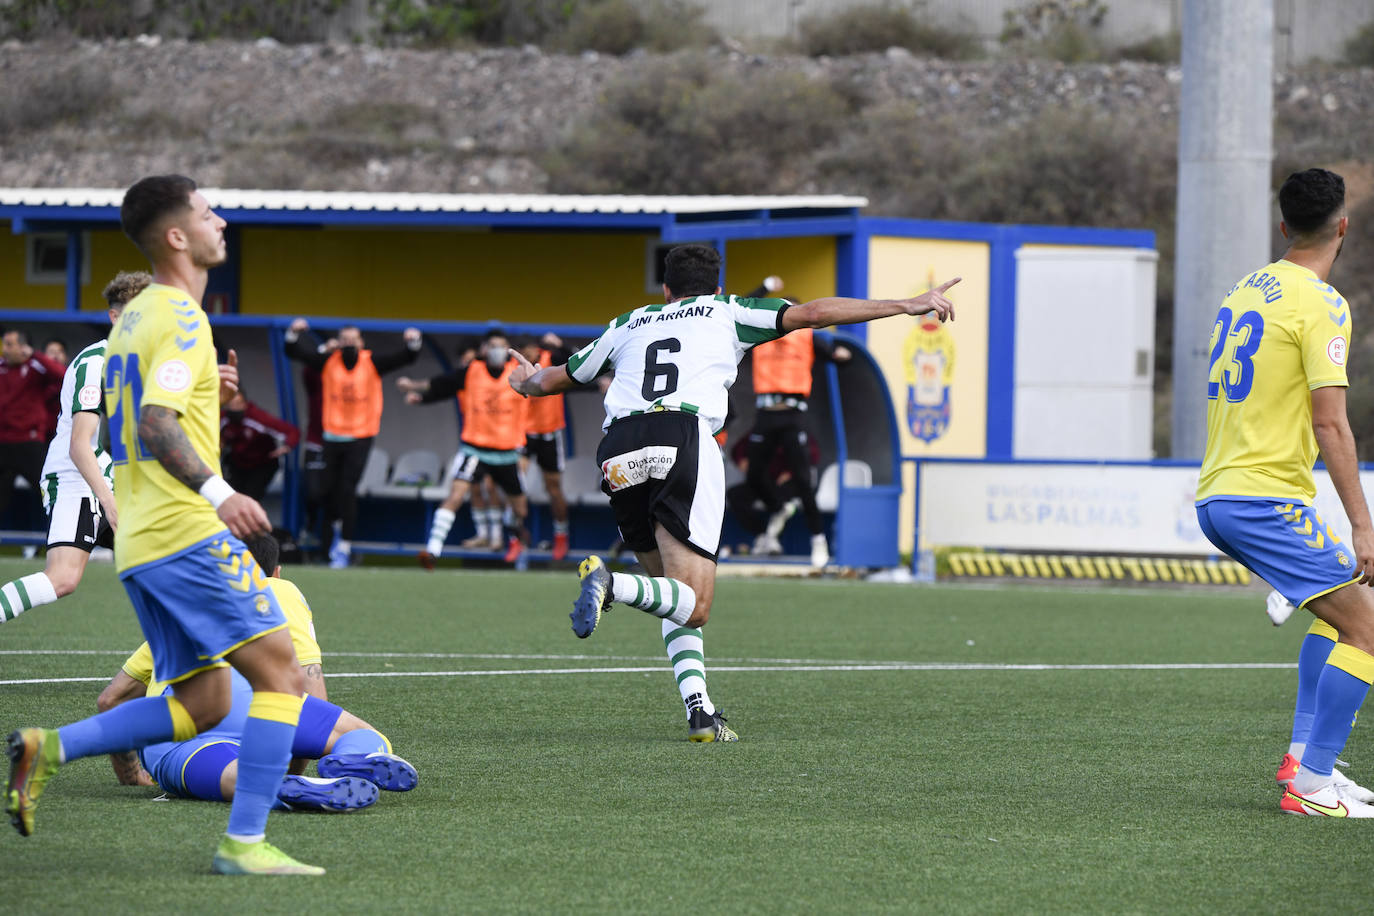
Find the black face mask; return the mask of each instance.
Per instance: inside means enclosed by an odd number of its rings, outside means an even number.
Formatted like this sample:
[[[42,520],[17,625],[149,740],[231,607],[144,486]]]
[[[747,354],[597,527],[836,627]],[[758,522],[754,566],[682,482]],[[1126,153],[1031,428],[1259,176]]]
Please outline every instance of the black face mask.
[[[344,363],[347,368],[351,369],[356,365],[358,358],[359,348],[355,346],[347,345],[339,348]]]
[[[240,422],[245,415],[245,411],[239,410],[227,410],[224,412],[226,418],[234,422]]]

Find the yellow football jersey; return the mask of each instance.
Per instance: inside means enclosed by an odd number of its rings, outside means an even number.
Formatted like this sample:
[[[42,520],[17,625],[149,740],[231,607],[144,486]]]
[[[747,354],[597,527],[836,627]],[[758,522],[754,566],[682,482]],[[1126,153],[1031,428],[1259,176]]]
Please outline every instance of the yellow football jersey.
[[[169,474],[142,445],[137,434],[141,410],[153,404],[178,411],[181,426],[196,453],[216,474],[220,473],[220,417],[218,369],[208,319],[198,303],[182,290],[154,283],[130,302],[112,329],[106,354],[105,395],[120,519],[115,544],[117,567],[120,571],[161,559],[223,531],[225,527],[208,501]]]
[[[300,590],[290,581],[280,578],[268,578],[267,582],[284,613],[299,663],[303,665],[322,664],[322,654],[316,639],[311,608]]]
[[[1246,277],[1226,295],[1211,334],[1208,386],[1207,441],[1197,492],[1198,501],[1222,495],[1293,500],[1309,504],[1316,494],[1312,470],[1319,452],[1312,426],[1311,389],[1348,385],[1346,365],[1351,329],[1351,310],[1338,292],[1308,269],[1281,259]]]
[[[283,610],[298,660],[301,665],[322,664],[321,650],[316,640],[312,612],[305,598],[294,584],[281,578],[268,578],[267,583]],[[147,695],[152,696],[160,695],[166,687],[166,683],[155,679],[155,667],[152,651],[148,643],[144,642],[124,663],[122,667],[124,672],[147,686]],[[225,667],[229,663],[218,660],[208,667]]]

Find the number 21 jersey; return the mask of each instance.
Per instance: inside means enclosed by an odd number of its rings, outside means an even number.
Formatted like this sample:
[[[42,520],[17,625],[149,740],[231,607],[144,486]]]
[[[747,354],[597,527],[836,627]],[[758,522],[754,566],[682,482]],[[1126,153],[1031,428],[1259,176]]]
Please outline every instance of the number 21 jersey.
[[[220,473],[219,446],[220,411],[218,369],[207,316],[185,291],[154,283],[130,302],[112,329],[107,346],[104,387],[119,513],[115,544],[117,569],[121,572],[171,555],[223,531],[225,526],[207,500],[168,473],[139,440],[138,427],[142,411],[152,404],[178,412],[178,422],[196,453],[216,475]]]
[[[728,390],[736,378],[738,364],[751,347],[781,336],[781,316],[790,303],[781,299],[755,299],[720,295],[692,297],[665,304],[646,305],[611,320],[604,334],[569,358],[566,370],[576,383],[586,384],[613,368],[615,375],[605,399],[606,427],[614,420],[651,410],[668,409],[699,415],[716,432],[724,425],[728,406]]]
[[[1343,297],[1310,270],[1281,259],[1242,279],[1226,296],[1213,327],[1209,351],[1207,442],[1197,493],[1198,502],[1220,497],[1250,497],[1292,500],[1310,504],[1316,493],[1312,470],[1319,452],[1312,426],[1311,391],[1323,387],[1347,387],[1346,361],[1351,334],[1351,312]]]

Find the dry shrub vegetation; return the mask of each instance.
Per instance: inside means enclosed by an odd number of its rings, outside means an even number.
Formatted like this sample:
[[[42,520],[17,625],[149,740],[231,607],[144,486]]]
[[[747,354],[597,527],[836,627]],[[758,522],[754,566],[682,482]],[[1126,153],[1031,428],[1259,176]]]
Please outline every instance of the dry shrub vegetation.
[[[899,5],[880,3],[843,9],[827,14],[813,14],[800,19],[793,49],[811,56],[838,56],[869,52],[881,52],[893,47],[903,48],[917,55],[953,59],[966,59],[983,56],[983,45],[970,29],[952,27],[935,23],[922,14],[924,4]]]
[[[599,113],[574,129],[569,140],[545,160],[552,190],[567,193],[698,193],[702,194],[759,193],[772,189],[804,187],[808,179],[808,160],[835,137],[850,115],[847,99],[828,84],[791,71],[763,71],[745,80],[734,75],[709,55],[685,53],[648,61],[609,87]]]

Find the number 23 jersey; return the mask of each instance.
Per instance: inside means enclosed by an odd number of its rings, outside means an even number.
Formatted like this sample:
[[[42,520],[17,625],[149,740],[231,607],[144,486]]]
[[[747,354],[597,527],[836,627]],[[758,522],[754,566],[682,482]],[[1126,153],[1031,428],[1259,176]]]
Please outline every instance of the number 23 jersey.
[[[176,411],[180,425],[197,455],[216,474],[220,473],[219,448],[220,409],[218,368],[208,320],[202,309],[185,291],[154,283],[130,302],[112,329],[107,346],[104,387],[119,513],[115,547],[119,572],[163,558],[217,534],[226,527],[207,501],[167,472],[139,441],[138,426],[142,411],[153,404]]]
[[[1197,492],[1197,502],[1219,497],[1259,497],[1311,502],[1316,493],[1312,470],[1319,452],[1312,426],[1311,391],[1321,387],[1348,386],[1346,364],[1351,332],[1351,312],[1343,297],[1310,270],[1281,259],[1243,278],[1226,296],[1213,327],[1209,350],[1207,441]]]
[[[752,346],[781,337],[781,316],[790,303],[781,299],[756,299],[719,295],[691,297],[670,303],[644,306],[614,318],[601,336],[569,358],[566,369],[574,381],[585,385],[611,369],[616,373],[605,398],[606,422],[657,409],[675,409],[702,417],[714,432],[724,426],[728,405],[728,391],[736,377],[739,362]]]

